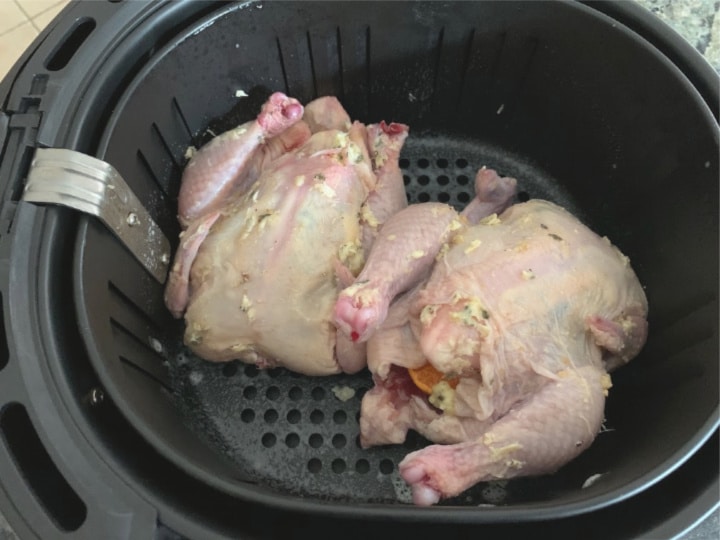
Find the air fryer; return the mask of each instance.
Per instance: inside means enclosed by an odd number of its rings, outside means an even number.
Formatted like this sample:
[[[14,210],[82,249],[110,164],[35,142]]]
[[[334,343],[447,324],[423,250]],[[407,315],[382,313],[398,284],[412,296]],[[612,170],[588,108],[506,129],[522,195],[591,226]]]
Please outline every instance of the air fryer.
[[[408,533],[425,539],[452,524],[458,534],[526,535],[541,530],[565,537],[628,537],[681,531],[717,506],[718,346],[718,76],[670,31],[631,5],[589,2],[331,3],[92,2],[71,4],[42,35],[0,86],[4,113],[0,113],[1,149],[0,270],[4,333],[0,370],[0,506],[23,536],[31,537],[195,538],[292,536],[304,526],[321,536]],[[396,468],[403,455],[428,443],[414,434],[402,445],[361,450],[358,443],[359,403],[372,381],[369,374],[308,377],[280,369],[263,370],[238,362],[211,364],[192,355],[182,344],[183,322],[174,320],[163,305],[163,287],[98,219],[63,207],[23,202],[24,183],[37,148],[67,148],[98,157],[115,167],[171,242],[177,247],[177,193],[187,148],[254,117],[265,98],[277,89],[305,103],[322,95],[336,95],[354,120],[406,122],[411,130],[400,161],[410,202],[441,201],[461,208],[471,199],[473,174],[482,164],[519,179],[519,199],[541,198],[560,203],[629,256],[649,299],[649,339],[640,356],[615,374],[606,407],[605,429],[586,452],[553,475],[481,484],[435,508],[413,508]],[[351,388],[349,400],[337,391]]]

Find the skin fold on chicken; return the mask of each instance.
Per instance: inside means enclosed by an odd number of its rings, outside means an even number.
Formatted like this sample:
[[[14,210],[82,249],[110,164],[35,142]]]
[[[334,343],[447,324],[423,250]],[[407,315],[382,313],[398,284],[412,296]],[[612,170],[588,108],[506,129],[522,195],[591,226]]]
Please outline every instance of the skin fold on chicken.
[[[364,264],[365,254],[381,225],[391,214],[407,205],[397,161],[409,128],[401,124],[354,124],[335,97],[320,98],[303,107],[298,101],[276,92],[263,106],[258,118],[215,138],[195,154],[184,170],[179,197],[179,219],[184,228],[164,296],[170,312],[186,321],[185,342],[198,356],[211,361],[243,360],[264,367],[282,366],[307,375],[327,375],[344,371],[352,374],[366,366],[365,344],[352,342],[332,325],[332,314],[339,290],[351,283]]]
[[[612,383],[608,372],[628,362],[641,350],[647,335],[647,298],[626,256],[559,206],[538,199],[514,205],[498,215],[487,205],[480,209],[481,196],[466,210],[471,219],[436,216],[434,228],[418,225],[410,207],[392,216],[380,233],[358,280],[342,292],[335,307],[336,324],[351,338],[367,340],[368,365],[376,385],[363,398],[361,409],[361,445],[366,446],[402,443],[411,428],[436,443],[408,455],[400,464],[400,473],[413,490],[414,503],[430,506],[443,498],[455,496],[478,482],[554,472],[588,447],[602,426],[605,398]],[[437,376],[432,387],[423,390],[412,377],[429,366]],[[500,177],[486,169],[478,173],[479,194],[484,182],[502,186]],[[405,250],[387,251],[384,245],[404,242]],[[428,213],[437,212],[437,205],[428,205]]]

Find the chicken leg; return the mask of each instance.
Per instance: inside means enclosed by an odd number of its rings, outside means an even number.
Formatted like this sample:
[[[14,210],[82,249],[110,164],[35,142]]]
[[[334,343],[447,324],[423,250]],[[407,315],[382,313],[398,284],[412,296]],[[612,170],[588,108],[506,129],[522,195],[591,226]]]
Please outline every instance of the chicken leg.
[[[428,274],[442,246],[468,222],[478,221],[484,217],[504,210],[510,203],[515,194],[516,180],[499,176],[492,170],[483,168],[478,173],[476,181],[476,197],[466,209],[469,219],[461,219],[452,207],[439,203],[424,203],[412,205],[392,215],[381,229],[363,269],[354,284],[342,291],[335,306],[335,322],[339,329],[355,341],[366,341],[385,319],[388,307],[396,295],[412,287]]]
[[[605,396],[607,392],[607,377],[602,370],[591,365],[580,369],[561,372],[557,381],[550,381],[539,391],[510,411],[477,439],[452,445],[433,445],[407,455],[399,466],[401,476],[412,487],[414,504],[433,505],[441,498],[455,496],[478,482],[521,475],[535,475],[553,472],[586,449],[599,431],[603,418]]]

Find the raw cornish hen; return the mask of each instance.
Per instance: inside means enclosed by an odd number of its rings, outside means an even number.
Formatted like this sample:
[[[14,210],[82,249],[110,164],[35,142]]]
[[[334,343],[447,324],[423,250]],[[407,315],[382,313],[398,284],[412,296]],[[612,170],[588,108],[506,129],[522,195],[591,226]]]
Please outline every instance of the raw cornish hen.
[[[331,315],[340,288],[351,283],[364,264],[365,253],[386,217],[407,205],[397,162],[408,128],[399,124],[366,125],[352,121],[336,99],[328,96],[310,103],[305,109],[295,100],[277,92],[270,97],[257,119],[219,136],[197,152],[184,171],[179,199],[179,219],[185,227],[166,289],[166,303],[175,316],[186,315],[185,343],[201,357],[215,362],[238,359],[265,367],[281,365],[298,372],[315,375],[357,371],[365,367],[365,348],[336,332]]]
[[[419,237],[414,220],[405,220],[410,208],[390,218],[397,228],[386,237],[381,230],[361,276],[370,286],[358,282],[341,293],[335,313],[339,325],[354,338],[368,339],[368,363],[376,386],[364,396],[361,413],[361,443],[365,446],[402,442],[411,428],[437,444],[409,454],[400,464],[400,474],[412,488],[414,503],[425,506],[458,494],[478,482],[553,472],[589,447],[603,421],[604,401],[612,382],[608,372],[632,359],[644,344],[647,332],[645,294],[627,258],[606,239],[599,237],[562,208],[546,201],[532,200],[483,219],[477,224],[451,223]],[[402,241],[403,229],[422,252],[439,253],[428,278],[416,270],[415,286],[386,307],[398,288],[393,282],[402,272],[385,279],[375,258],[376,251],[388,266],[403,266],[405,259],[389,261],[386,246]]]

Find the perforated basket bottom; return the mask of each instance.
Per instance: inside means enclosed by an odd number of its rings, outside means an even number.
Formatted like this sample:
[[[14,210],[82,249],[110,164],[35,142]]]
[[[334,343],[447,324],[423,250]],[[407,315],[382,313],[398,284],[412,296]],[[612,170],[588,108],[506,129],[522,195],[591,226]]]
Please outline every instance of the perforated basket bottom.
[[[411,431],[403,445],[362,449],[359,445],[359,413],[362,395],[372,386],[371,376],[366,370],[356,375],[340,375],[328,377],[307,377],[279,368],[265,371],[237,362],[222,364],[208,363],[186,352],[171,361],[171,374],[178,404],[189,424],[205,441],[236,464],[244,476],[283,492],[326,499],[371,502],[410,502],[410,492],[398,474],[398,464],[407,453],[427,445],[428,441]],[[554,201],[577,213],[568,195],[532,165],[479,143],[443,137],[412,135],[407,142],[400,162],[410,203],[440,200],[461,209],[474,195],[474,176],[479,167],[485,165],[518,179],[518,199],[543,198]],[[542,498],[563,488],[560,481],[547,477],[541,479],[528,479],[480,484],[446,504],[507,504]]]

